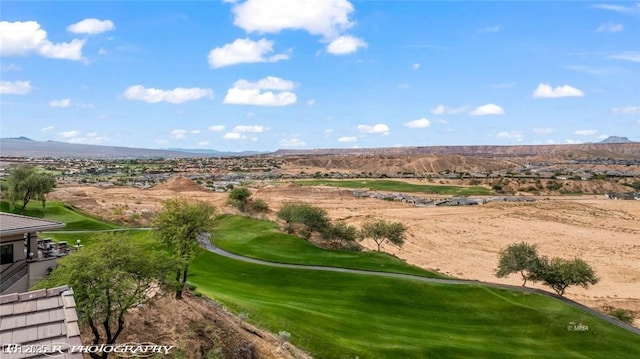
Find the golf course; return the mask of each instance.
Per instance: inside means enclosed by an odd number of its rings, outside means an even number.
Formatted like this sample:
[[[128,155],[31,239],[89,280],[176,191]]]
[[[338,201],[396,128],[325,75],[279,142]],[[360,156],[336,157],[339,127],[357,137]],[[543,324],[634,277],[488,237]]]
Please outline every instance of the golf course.
[[[467,285],[425,282],[429,279],[441,280],[444,276],[409,265],[397,258],[382,253],[330,251],[319,248],[302,239],[280,232],[275,223],[238,216],[225,215],[218,218],[212,237],[215,246],[237,255],[273,263],[339,268],[376,272],[411,274],[416,278],[400,278],[378,275],[297,268],[287,268],[244,261],[220,255],[202,248],[191,264],[189,280],[199,293],[215,300],[255,325],[276,333],[283,331],[290,333],[290,341],[317,358],[468,358],[507,358],[516,357],[557,358],[640,357],[640,335],[634,333],[550,296],[473,284]],[[102,223],[58,202],[50,202],[44,210],[38,205],[29,206],[26,215],[68,222],[66,229],[93,231],[118,228],[112,224]],[[81,240],[84,245],[92,245],[91,233],[59,231],[44,234],[58,240]],[[130,230],[122,232],[128,239],[156,247],[151,231]]]

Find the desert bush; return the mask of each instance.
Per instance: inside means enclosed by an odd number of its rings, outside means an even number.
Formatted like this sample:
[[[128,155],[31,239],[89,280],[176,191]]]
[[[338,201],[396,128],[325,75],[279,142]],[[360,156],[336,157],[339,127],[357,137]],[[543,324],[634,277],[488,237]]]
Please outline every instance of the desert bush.
[[[619,320],[628,324],[632,324],[634,320],[635,319],[633,314],[631,311],[620,308],[612,308],[607,314]]]
[[[280,341],[280,342],[284,343],[285,342],[289,342],[291,338],[291,334],[288,332],[283,330],[278,333],[278,337]]]

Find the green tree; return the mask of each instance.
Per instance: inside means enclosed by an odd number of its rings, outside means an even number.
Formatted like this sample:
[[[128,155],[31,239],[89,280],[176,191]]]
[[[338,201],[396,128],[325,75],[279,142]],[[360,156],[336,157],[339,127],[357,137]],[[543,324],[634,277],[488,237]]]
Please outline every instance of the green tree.
[[[175,257],[182,262],[182,269],[178,269],[176,275],[176,280],[179,284],[176,290],[176,299],[182,298],[182,292],[187,281],[188,271],[190,263],[194,256],[198,245],[198,237],[206,234],[210,232],[213,226],[216,208],[207,203],[200,200],[190,204],[185,198],[175,198],[163,202],[163,209],[155,215],[152,221],[155,233],[159,239],[168,244],[171,248]],[[180,278],[182,274],[182,281]]]
[[[12,209],[17,201],[22,201],[21,213],[23,214],[28,203],[33,199],[40,200],[45,207],[46,196],[55,186],[55,178],[45,173],[38,172],[34,166],[28,165],[19,165],[12,168],[7,178],[7,186],[6,193]]]
[[[531,245],[525,242],[521,242],[510,245],[500,251],[498,267],[496,273],[497,277],[502,278],[514,273],[520,272],[523,282],[522,286],[524,287],[530,276],[530,273],[538,263],[539,260],[537,250],[535,245]]]
[[[285,230],[289,233],[293,233],[295,229],[293,225],[302,225],[301,235],[308,240],[313,232],[319,232],[321,233],[329,227],[331,222],[325,210],[321,208],[308,204],[299,202],[285,202],[277,213],[277,217],[285,222]]]
[[[229,193],[227,202],[237,208],[242,212],[244,212],[251,196],[251,193],[249,189],[245,187],[237,187],[232,189]]]
[[[381,245],[386,241],[401,247],[404,243],[405,239],[405,234],[407,229],[401,222],[389,222],[385,220],[378,220],[376,221],[366,221],[361,227],[359,234],[359,239],[362,240],[368,238],[372,239],[377,245],[377,250],[381,252]]]
[[[89,326],[93,336],[92,341],[93,345],[104,344],[115,344],[122,331],[128,310],[145,301],[150,289],[168,284],[167,279],[175,267],[175,263],[164,251],[146,249],[132,243],[120,235],[102,234],[96,238],[96,242],[60,260],[58,267],[44,280],[38,283],[37,288],[43,288],[67,285],[73,289],[79,320]],[[90,353],[91,358],[108,358],[108,352]]]
[[[327,229],[322,233],[324,239],[330,240],[337,239],[346,242],[351,242],[356,240],[358,235],[356,227],[347,224],[343,221],[337,221],[334,225],[329,225]]]
[[[566,288],[575,284],[587,289],[589,285],[594,285],[599,281],[592,267],[583,260],[579,258],[575,258],[572,260],[567,260],[559,258],[548,259],[547,257],[541,257],[536,266],[532,268],[531,277],[532,279],[541,281],[546,285],[550,286],[558,295],[563,296]]]
[[[250,211],[258,213],[264,213],[269,211],[269,207],[267,203],[264,200],[260,199],[252,199],[249,203]]]

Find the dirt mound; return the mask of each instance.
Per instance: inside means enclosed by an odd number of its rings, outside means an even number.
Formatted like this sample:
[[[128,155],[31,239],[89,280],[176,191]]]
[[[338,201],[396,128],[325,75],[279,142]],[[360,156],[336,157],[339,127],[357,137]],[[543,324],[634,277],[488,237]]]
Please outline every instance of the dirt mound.
[[[159,345],[175,345],[168,357],[181,358],[275,358],[311,358],[307,354],[287,343],[281,343],[275,335],[257,328],[239,319],[231,314],[219,304],[187,293],[181,301],[166,296],[154,299],[140,308],[133,311],[127,318],[125,330],[119,339],[120,343],[131,342],[153,342]],[[91,337],[87,330],[87,338]]]
[[[156,185],[150,190],[168,190],[177,192],[207,191],[199,185],[193,181],[185,177],[180,176],[170,178],[167,182]]]

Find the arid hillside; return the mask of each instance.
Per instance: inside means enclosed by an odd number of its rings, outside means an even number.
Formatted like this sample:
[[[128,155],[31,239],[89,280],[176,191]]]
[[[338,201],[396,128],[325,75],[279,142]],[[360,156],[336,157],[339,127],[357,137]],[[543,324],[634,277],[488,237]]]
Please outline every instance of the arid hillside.
[[[308,173],[323,172],[333,170],[344,173],[360,173],[385,174],[391,176],[404,173],[431,173],[445,171],[467,172],[508,170],[519,166],[508,160],[500,160],[458,155],[443,155],[439,156],[429,155],[389,156],[355,155],[347,156],[327,155],[325,156],[294,156],[286,158],[283,170],[291,172],[304,171]]]
[[[171,350],[169,358],[216,358],[239,359],[254,358],[266,359],[311,358],[307,354],[288,343],[283,343],[273,334],[257,328],[234,316],[217,303],[187,293],[182,300],[176,300],[169,295],[157,296],[141,307],[133,310],[127,318],[126,325],[119,342],[143,343],[151,341],[159,345],[172,345],[176,347]],[[85,328],[87,338],[91,337],[90,332]]]

